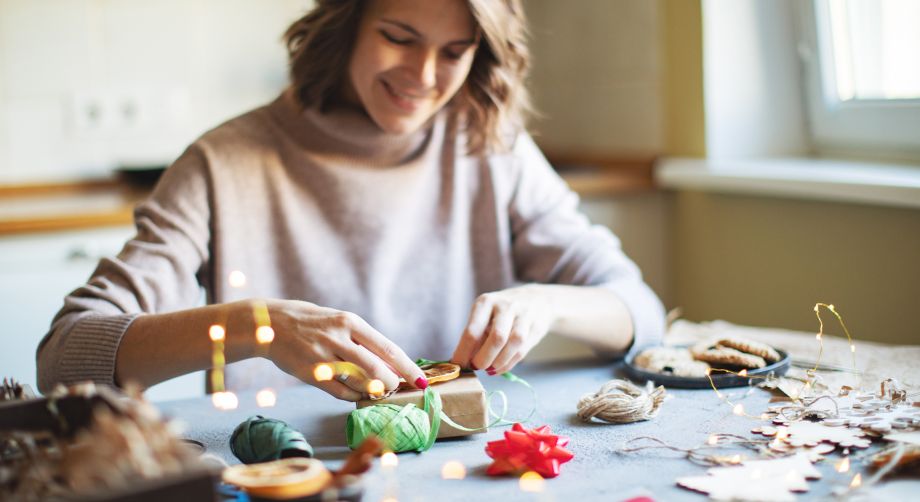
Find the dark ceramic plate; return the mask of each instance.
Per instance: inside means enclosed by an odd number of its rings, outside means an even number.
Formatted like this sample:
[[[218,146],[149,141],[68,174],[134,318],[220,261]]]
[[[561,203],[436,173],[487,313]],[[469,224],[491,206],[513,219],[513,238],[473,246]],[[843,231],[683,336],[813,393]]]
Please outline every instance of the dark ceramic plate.
[[[706,388],[712,388],[708,377],[685,377],[652,372],[634,365],[633,358],[642,351],[638,351],[626,358],[625,365],[626,371],[630,377],[643,381],[652,381],[656,384],[674,388],[689,388],[693,389]],[[772,372],[777,376],[785,374],[790,367],[791,359],[787,353],[777,349],[781,357],[779,361],[755,370],[748,370],[748,377],[740,377],[733,374],[714,371],[711,375],[713,384],[718,388],[747,386],[758,382],[763,379],[756,376],[764,377]],[[725,367],[734,371],[739,371],[743,368]]]

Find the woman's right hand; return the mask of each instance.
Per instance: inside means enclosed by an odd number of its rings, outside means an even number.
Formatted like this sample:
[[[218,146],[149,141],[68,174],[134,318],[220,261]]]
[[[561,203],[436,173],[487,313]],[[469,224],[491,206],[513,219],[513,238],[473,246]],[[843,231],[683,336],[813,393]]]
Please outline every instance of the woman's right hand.
[[[400,377],[412,383],[418,388],[425,388],[428,384],[423,372],[397,345],[372,327],[359,316],[353,313],[319,306],[308,302],[292,300],[268,300],[267,304],[275,337],[269,348],[267,357],[282,370],[343,400],[356,401],[367,396],[367,385],[370,378],[380,380],[388,391],[398,388]],[[335,378],[328,381],[317,381],[313,373],[318,363],[344,361],[352,363],[363,369],[367,376],[351,375],[343,382]]]

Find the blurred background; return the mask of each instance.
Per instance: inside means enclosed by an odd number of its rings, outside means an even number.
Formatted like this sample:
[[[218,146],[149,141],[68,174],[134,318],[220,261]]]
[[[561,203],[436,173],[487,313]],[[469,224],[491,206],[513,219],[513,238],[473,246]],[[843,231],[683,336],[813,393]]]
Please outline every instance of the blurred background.
[[[594,221],[611,227],[669,309],[679,307],[684,318],[695,321],[723,319],[740,324],[815,331],[815,302],[835,303],[857,339],[920,344],[920,323],[911,316],[920,306],[920,49],[920,1],[901,0],[525,0],[531,24],[534,65],[531,82],[540,116],[531,123],[539,145],[582,199],[583,208]],[[0,0],[0,374],[35,385],[34,351],[65,295],[87,279],[101,256],[114,255],[132,234],[131,207],[148,193],[156,176],[198,135],[225,120],[273,99],[287,83],[283,30],[313,3],[307,0]],[[203,394],[204,376],[198,373],[162,384],[150,391],[154,400]],[[584,348],[549,337],[537,350],[535,357],[566,357],[587,353]]]

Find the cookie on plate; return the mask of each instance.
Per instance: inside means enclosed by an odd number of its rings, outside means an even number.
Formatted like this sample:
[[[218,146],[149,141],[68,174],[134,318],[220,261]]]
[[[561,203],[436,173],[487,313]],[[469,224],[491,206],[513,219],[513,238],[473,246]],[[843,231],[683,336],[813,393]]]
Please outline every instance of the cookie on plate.
[[[710,366],[703,362],[695,360],[689,350],[685,348],[660,346],[646,349],[636,356],[633,362],[635,366],[651,372],[682,377],[705,377]]]
[[[756,341],[738,337],[724,337],[717,340],[717,345],[719,345],[737,350],[741,352],[758,356],[762,358],[767,362],[771,363],[779,361],[781,358],[779,353],[773,348],[767,344]]]
[[[713,347],[706,345],[705,348],[698,346],[692,349],[693,356],[696,360],[705,362],[716,368],[728,366],[733,366],[751,369],[762,368],[766,366],[766,361],[762,357],[755,355],[742,352],[733,348],[717,345]]]

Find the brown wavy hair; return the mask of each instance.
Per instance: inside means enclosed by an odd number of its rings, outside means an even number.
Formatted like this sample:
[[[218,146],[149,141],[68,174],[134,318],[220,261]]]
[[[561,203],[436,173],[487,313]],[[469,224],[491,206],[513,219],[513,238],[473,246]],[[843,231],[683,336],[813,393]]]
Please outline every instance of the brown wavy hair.
[[[526,20],[520,0],[466,0],[482,36],[465,83],[450,104],[463,120],[463,129],[468,139],[468,149],[474,154],[505,151],[511,147],[512,133],[523,128],[532,107],[525,82],[530,66],[530,55],[527,44]],[[291,81],[300,104],[305,107],[317,105],[322,108],[328,107],[338,96],[347,78],[346,72],[366,0],[317,0],[314,8],[290,26],[283,37],[288,49]]]

